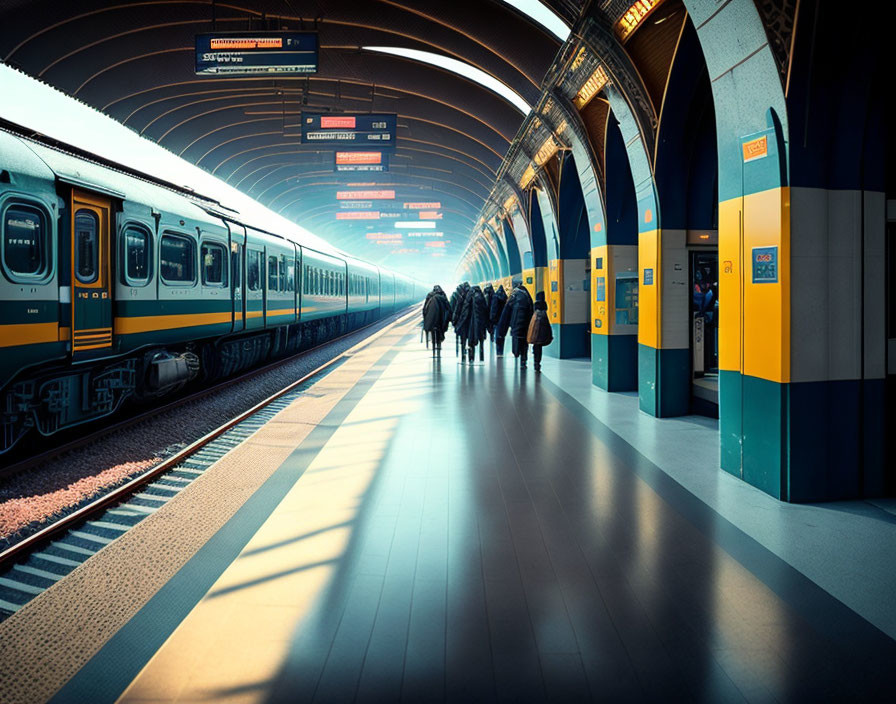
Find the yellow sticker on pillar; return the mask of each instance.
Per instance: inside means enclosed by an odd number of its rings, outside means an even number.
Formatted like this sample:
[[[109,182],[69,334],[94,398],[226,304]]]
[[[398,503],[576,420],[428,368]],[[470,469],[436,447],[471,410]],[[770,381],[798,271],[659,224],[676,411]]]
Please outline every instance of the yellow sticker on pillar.
[[[790,233],[789,188],[772,189],[744,196],[743,231],[743,374],[781,383],[790,382]]]
[[[640,283],[638,295],[638,343],[659,349],[661,345],[660,295],[661,287],[661,263],[659,242],[660,234],[659,229],[639,234],[638,255],[638,260]]]
[[[609,274],[608,247],[605,245],[591,249],[591,329],[592,333],[605,335],[609,334],[609,312],[611,304],[610,299],[612,291],[612,285],[608,284]]]
[[[547,295],[548,309],[549,319],[552,324],[559,324],[563,322],[563,312],[562,308],[563,294],[563,269],[561,265],[561,260],[553,260],[549,262],[549,287]]]

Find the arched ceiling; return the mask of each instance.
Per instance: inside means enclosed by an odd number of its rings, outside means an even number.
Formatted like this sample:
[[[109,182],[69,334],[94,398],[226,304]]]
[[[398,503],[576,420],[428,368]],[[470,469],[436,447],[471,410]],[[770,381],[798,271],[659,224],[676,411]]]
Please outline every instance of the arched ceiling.
[[[337,220],[336,191],[357,183],[395,190],[397,199],[442,202],[444,249],[429,249],[405,242],[403,249],[419,248],[422,255],[438,254],[453,262],[463,250],[503,158],[525,116],[505,100],[476,83],[439,68],[408,59],[362,50],[364,46],[400,47],[437,53],[469,63],[505,83],[532,105],[539,99],[541,81],[556,55],[560,42],[551,33],[501,0],[217,0],[86,0],[64,4],[54,0],[5,0],[0,5],[0,59],[80,99],[255,197],[262,203],[358,256],[401,267],[401,255],[366,238],[367,232],[384,230],[384,224]],[[205,78],[194,74],[194,35],[212,31],[214,14],[217,30],[318,29],[320,46],[320,71],[305,78]],[[300,144],[298,122],[300,110],[398,113],[397,147],[388,173],[334,173],[332,152]],[[568,22],[575,20],[577,1],[555,0],[545,3]]]

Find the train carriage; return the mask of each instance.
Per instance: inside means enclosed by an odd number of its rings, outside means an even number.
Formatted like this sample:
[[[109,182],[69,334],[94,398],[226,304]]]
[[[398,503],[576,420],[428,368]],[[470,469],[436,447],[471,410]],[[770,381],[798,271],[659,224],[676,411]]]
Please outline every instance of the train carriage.
[[[178,190],[0,129],[0,453],[5,452],[32,428],[45,435],[110,414],[130,397],[146,400],[175,391],[191,381],[226,376],[272,357],[295,352],[391,313],[417,299],[413,283],[362,261],[304,246],[296,238],[265,230],[265,224],[247,221],[238,213],[187,190]]]

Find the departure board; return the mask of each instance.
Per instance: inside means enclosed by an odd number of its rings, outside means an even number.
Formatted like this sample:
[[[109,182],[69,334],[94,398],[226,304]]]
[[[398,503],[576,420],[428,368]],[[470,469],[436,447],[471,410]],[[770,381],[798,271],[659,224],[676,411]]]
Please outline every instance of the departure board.
[[[301,119],[301,143],[345,149],[360,148],[394,149],[396,140],[397,118],[396,114],[334,114],[302,112]]]
[[[337,172],[383,172],[388,171],[388,156],[381,151],[335,151],[335,163]]]
[[[318,36],[316,32],[228,32],[195,35],[196,59],[195,74],[207,76],[229,76],[240,77],[262,75],[287,75],[315,73],[318,69]]]

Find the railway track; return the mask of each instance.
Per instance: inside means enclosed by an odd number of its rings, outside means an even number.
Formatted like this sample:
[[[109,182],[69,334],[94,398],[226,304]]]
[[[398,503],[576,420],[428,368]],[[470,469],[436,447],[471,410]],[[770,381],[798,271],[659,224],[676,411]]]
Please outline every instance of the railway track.
[[[247,410],[239,414],[155,466],[0,552],[0,622],[8,617],[118,537],[163,506],[219,459],[251,435],[287,406],[322,375],[358,350],[419,313],[415,308],[316,368]],[[154,413],[128,419],[82,439],[71,446],[48,451],[57,454],[88,443],[187,402],[209,395],[210,391],[168,404]],[[230,381],[244,380],[295,358],[291,357]],[[333,344],[344,336],[323,344]]]

